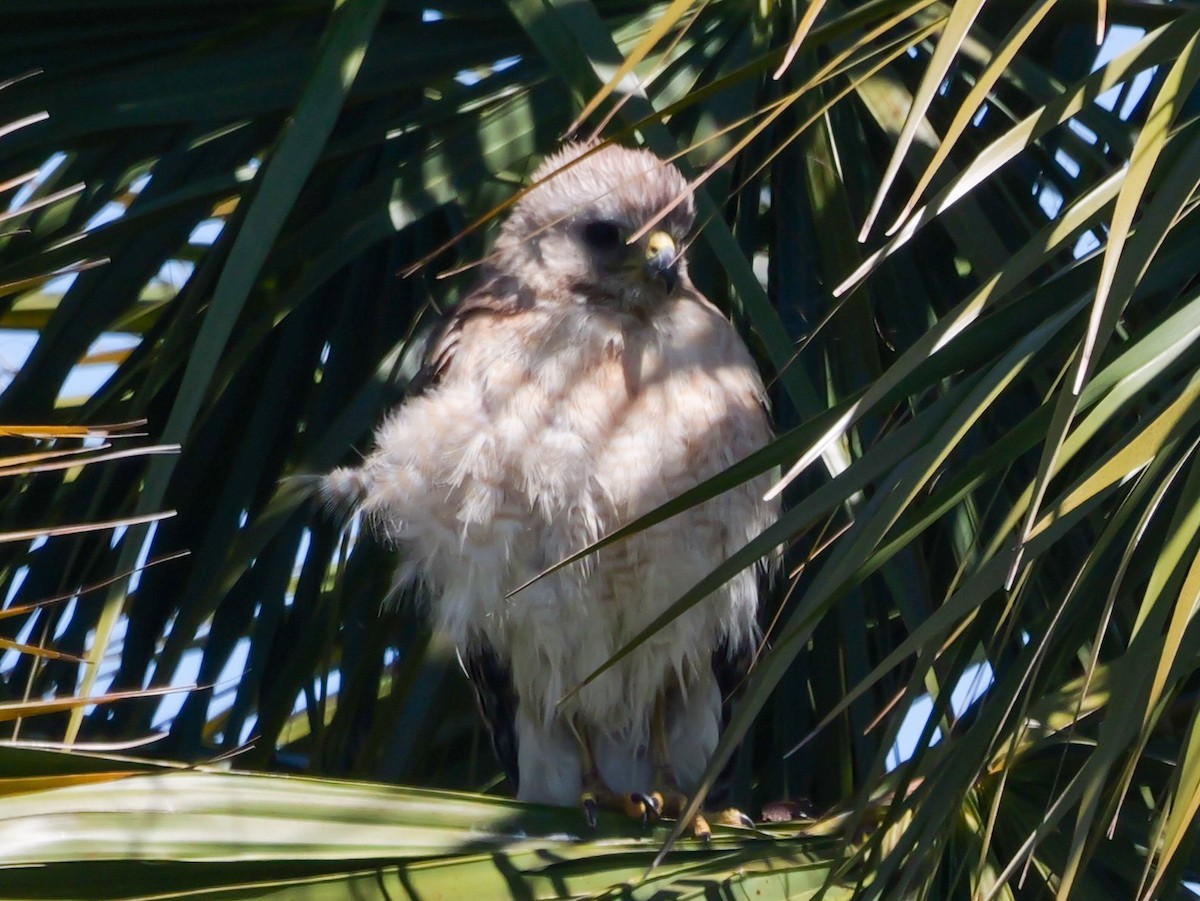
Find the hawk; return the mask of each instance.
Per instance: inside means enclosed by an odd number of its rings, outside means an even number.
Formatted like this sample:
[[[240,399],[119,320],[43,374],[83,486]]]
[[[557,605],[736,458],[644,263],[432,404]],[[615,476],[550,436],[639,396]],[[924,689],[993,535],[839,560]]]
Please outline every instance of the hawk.
[[[772,436],[763,383],[747,348],[726,318],[691,284],[682,250],[694,220],[694,199],[681,173],[646,150],[576,144],[546,159],[504,223],[478,282],[435,332],[417,391],[387,417],[361,467],[338,469],[323,478],[326,496],[360,508],[383,536],[403,549],[399,580],[424,585],[436,625],[454,637],[500,757],[522,800],[584,807],[592,824],[599,806],[638,816],[678,815],[712,755],[723,723],[723,701],[756,639],[761,563],[740,573],[565,702],[563,698],[664,611],[688,586],[767,527],[779,515],[775,503],[762,500],[770,477],[758,477],[512,592],[548,568],[727,468],[765,445]],[[642,238],[634,234],[669,206],[671,211]]]

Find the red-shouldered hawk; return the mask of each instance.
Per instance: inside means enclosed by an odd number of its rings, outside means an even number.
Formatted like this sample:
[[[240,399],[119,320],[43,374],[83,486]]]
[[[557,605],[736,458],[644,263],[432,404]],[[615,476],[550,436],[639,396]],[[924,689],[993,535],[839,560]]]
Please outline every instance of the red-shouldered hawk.
[[[404,554],[399,579],[424,583],[436,623],[456,640],[501,757],[521,799],[564,805],[611,806],[646,816],[678,813],[712,755],[723,721],[723,674],[749,651],[758,633],[759,571],[745,569],[563,705],[563,696],[642,630],[696,580],[763,530],[779,514],[775,504],[762,500],[770,478],[761,476],[508,595],[543,570],[760,449],[771,437],[763,384],[747,349],[728,321],[691,284],[681,250],[695,218],[689,186],[678,170],[646,151],[572,144],[542,163],[531,191],[513,206],[477,285],[451,313],[433,342],[419,392],[393,411],[376,434],[376,446],[360,467],[333,471],[323,483],[328,497],[355,503]],[[643,238],[629,237],[680,196],[687,197]]]

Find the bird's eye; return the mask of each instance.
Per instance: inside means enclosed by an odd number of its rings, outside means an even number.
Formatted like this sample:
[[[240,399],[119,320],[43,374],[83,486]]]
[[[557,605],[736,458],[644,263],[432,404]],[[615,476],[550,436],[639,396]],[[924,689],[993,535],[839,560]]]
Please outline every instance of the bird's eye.
[[[607,250],[617,247],[621,240],[620,228],[616,223],[604,220],[588,222],[584,227],[583,234],[586,242],[594,248]]]

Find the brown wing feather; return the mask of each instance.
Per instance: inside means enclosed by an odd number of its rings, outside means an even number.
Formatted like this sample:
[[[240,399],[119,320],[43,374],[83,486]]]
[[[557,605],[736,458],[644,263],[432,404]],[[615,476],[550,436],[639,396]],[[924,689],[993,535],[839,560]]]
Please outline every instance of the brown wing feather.
[[[479,284],[444,316],[431,334],[424,364],[410,383],[407,396],[416,396],[429,390],[443,380],[451,370],[465,324],[477,316],[508,316],[533,307],[533,295],[518,278],[496,272],[485,272]],[[478,709],[489,733],[494,751],[510,782],[514,793],[518,789],[517,741],[515,718],[517,700],[511,681],[509,660],[481,638],[472,646],[459,649],[459,659],[473,689]]]
[[[484,275],[479,284],[446,314],[435,328],[430,338],[424,364],[410,383],[407,396],[416,396],[428,390],[442,380],[450,369],[466,322],[479,315],[508,316],[533,307],[533,293],[516,277],[488,270]]]
[[[443,316],[434,328],[427,343],[424,362],[407,387],[404,397],[411,398],[427,392],[445,378],[451,369],[465,323],[479,315],[509,316],[533,307],[533,293],[517,278],[489,268],[485,268],[477,286]],[[348,516],[363,503],[368,489],[361,467],[340,467],[320,477],[292,477],[298,480],[308,478],[304,489],[320,496],[327,511],[339,511]]]
[[[509,779],[514,795],[519,788],[518,759],[518,742],[515,724],[517,698],[512,683],[508,660],[501,657],[489,643],[481,639],[470,647],[460,650],[459,659],[474,691],[477,707],[488,731],[494,752]]]

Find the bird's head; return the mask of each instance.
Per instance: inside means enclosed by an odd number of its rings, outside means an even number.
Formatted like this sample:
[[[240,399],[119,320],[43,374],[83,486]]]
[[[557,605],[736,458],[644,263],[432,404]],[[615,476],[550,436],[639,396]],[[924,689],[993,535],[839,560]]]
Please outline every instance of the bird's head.
[[[687,274],[682,249],[694,219],[694,203],[688,184],[676,168],[646,151],[609,145],[585,157],[591,145],[570,145],[544,161],[534,175],[534,188],[515,205],[495,248],[505,266],[521,272],[540,296],[568,298],[630,310],[651,309],[686,284]],[[665,209],[671,210],[642,235],[632,238]]]

